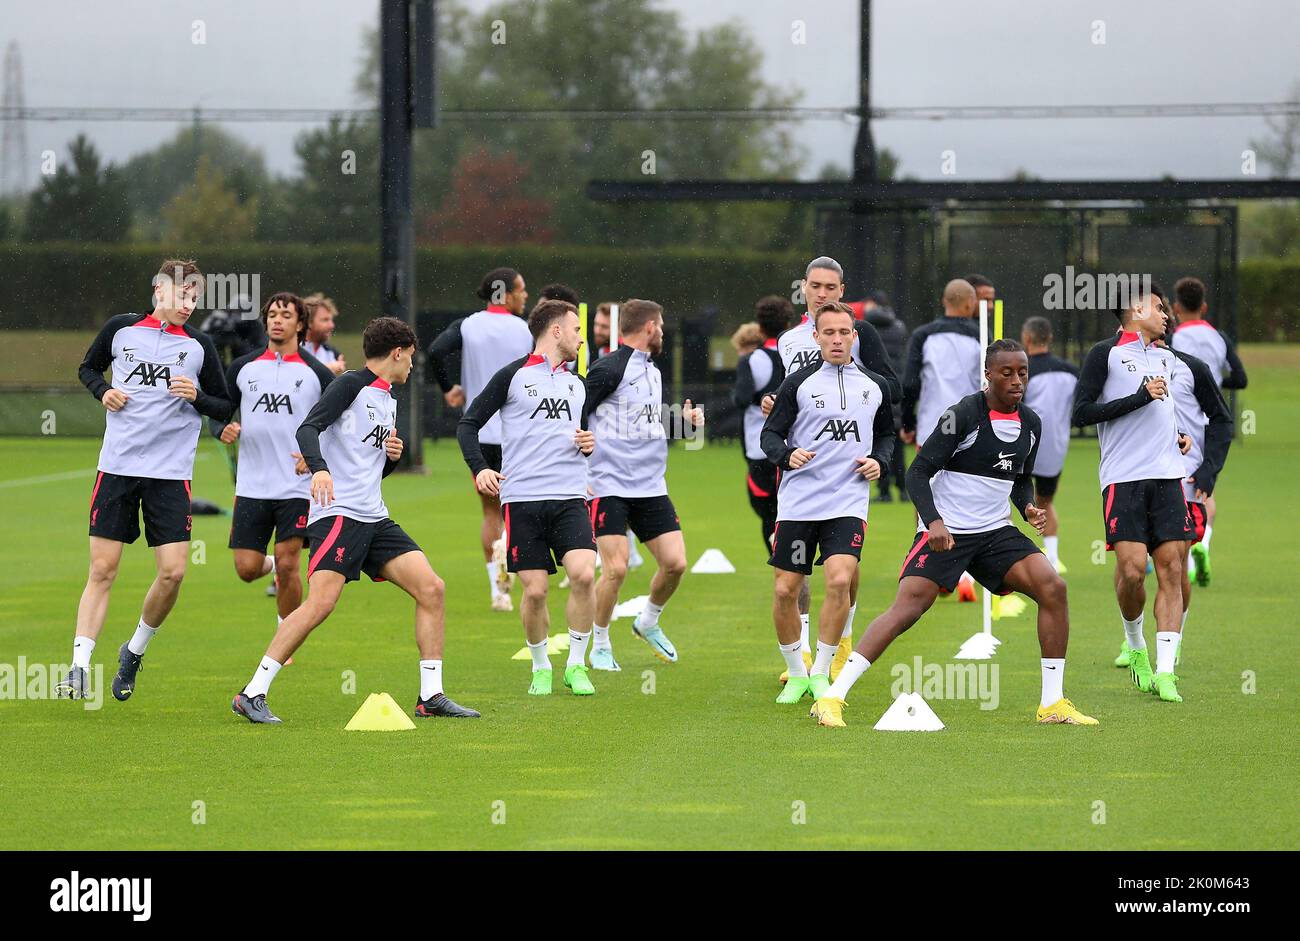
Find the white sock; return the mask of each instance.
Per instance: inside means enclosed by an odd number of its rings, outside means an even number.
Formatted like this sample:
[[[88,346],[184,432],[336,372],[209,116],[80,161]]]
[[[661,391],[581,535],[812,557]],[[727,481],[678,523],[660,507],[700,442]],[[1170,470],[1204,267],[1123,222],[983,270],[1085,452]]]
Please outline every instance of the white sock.
[[[128,642],[128,649],[138,656],[144,654],[150,641],[157,632],[158,628],[147,626],[142,617],[132,637]]]
[[[498,563],[494,561],[486,562],[486,568],[489,580],[491,596],[495,598],[498,594],[497,580],[498,568]]]
[[[1041,707],[1047,707],[1052,705],[1063,698],[1063,677],[1065,665],[1065,658],[1041,658],[1041,665],[1042,681],[1040,703]]]
[[[1177,647],[1180,636],[1179,632],[1165,631],[1156,631],[1156,673],[1171,673],[1174,669]]]
[[[851,640],[853,628],[853,624],[856,612],[856,602],[849,607],[847,618],[841,636],[841,640],[846,639]]]
[[[609,626],[593,625],[593,648],[598,649],[613,649],[609,639]]]
[[[567,666],[580,665],[585,665],[587,648],[592,636],[592,630],[585,633],[580,633],[569,627],[568,632],[570,644]]]
[[[244,689],[244,694],[251,698],[261,694],[266,694],[269,690],[271,683],[281,668],[282,664],[264,655],[258,668],[249,682]]]
[[[840,672],[827,693],[830,698],[846,699],[849,690],[870,665],[869,661],[855,650],[850,654]]]
[[[272,554],[266,557],[266,565],[265,563],[263,575],[272,574],[276,573],[276,567],[275,558]]]
[[[789,645],[779,644],[779,648],[786,663],[788,672],[790,677],[806,677],[808,673],[802,657],[803,646],[800,641]]]
[[[1212,532],[1212,525],[1207,524],[1205,528],[1204,536],[1201,542],[1207,550],[1209,549]]]
[[[641,627],[649,628],[657,626],[660,614],[663,610],[663,606],[654,604],[648,600],[638,618],[638,622]]]
[[[800,638],[803,649],[811,649],[809,624],[810,616],[808,613],[800,614],[801,624],[801,633]]]
[[[420,699],[426,701],[432,697],[443,693],[443,679],[442,660],[438,659],[419,660],[420,670]]]
[[[1054,535],[1052,536],[1044,536],[1044,551],[1049,561],[1055,567],[1059,560],[1059,537]]]
[[[532,658],[533,670],[551,669],[551,665],[548,657],[547,648],[547,640],[543,639],[540,643],[535,645],[530,643],[527,644]]]
[[[1143,632],[1144,612],[1139,614],[1137,618],[1131,621],[1121,616],[1128,645],[1132,649],[1145,649],[1146,645]]]
[[[810,673],[824,675],[828,677],[832,660],[837,649],[839,643],[828,644],[819,640],[813,667]]]
[[[83,636],[75,636],[74,643],[72,665],[88,671],[91,664],[91,657],[96,644],[94,639]]]

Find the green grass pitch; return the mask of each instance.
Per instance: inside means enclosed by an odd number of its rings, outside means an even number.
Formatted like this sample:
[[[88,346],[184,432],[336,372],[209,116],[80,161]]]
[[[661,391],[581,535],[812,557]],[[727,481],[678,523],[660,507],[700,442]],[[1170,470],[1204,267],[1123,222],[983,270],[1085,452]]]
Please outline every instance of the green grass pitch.
[[[5,759],[0,769],[0,845],[6,848],[189,849],[382,848],[1223,849],[1300,847],[1296,784],[1295,484],[1300,442],[1296,352],[1256,357],[1242,405],[1255,427],[1235,444],[1218,491],[1222,513],[1213,539],[1214,583],[1195,594],[1181,669],[1183,705],[1163,704],[1135,690],[1111,662],[1121,637],[1108,560],[1093,562],[1093,543],[1101,534],[1095,441],[1075,441],[1058,498],[1073,624],[1065,692],[1102,723],[1098,729],[1036,726],[1039,669],[1032,608],[1018,618],[997,622],[999,703],[986,711],[973,699],[932,702],[948,728],[935,734],[880,733],[870,728],[889,704],[894,663],[945,663],[979,624],[979,606],[944,600],[863,677],[851,696],[845,731],[818,729],[802,707],[775,706],[781,667],[770,619],[771,578],[744,493],[742,455],[729,444],[672,453],[669,478],[693,562],[708,547],[721,548],[739,569],[735,575],[688,575],[662,620],[682,656],[678,665],[661,665],[621,619],[611,631],[623,673],[594,675],[597,696],[527,696],[528,665],[509,658],[523,643],[518,615],[489,611],[470,476],[450,441],[427,446],[428,477],[394,475],[384,485],[391,513],[422,545],[448,586],[448,693],[485,713],[481,721],[428,721],[405,733],[347,733],[344,725],[368,692],[389,691],[405,709],[415,704],[417,673],[410,600],[393,586],[358,582],[275,682],[270,699],[285,725],[257,728],[229,713],[229,700],[253,671],[275,626],[274,601],[236,579],[226,542],[229,517],[196,517],[193,536],[205,542],[205,561],[191,565],[177,607],[150,649],[135,697],[91,711],[69,702],[6,698],[0,701]],[[53,437],[0,440],[0,663],[62,663],[69,658],[75,613],[87,566],[85,518],[99,441]],[[857,633],[889,602],[912,529],[910,505],[874,505],[863,559]],[[153,571],[143,539],[126,553],[95,659],[110,677]],[[219,447],[205,436],[195,471],[195,494],[228,506],[233,488]],[[623,597],[646,591],[650,564],[630,576]],[[552,585],[552,631],[563,630],[563,593]],[[356,671],[356,694],[344,693],[344,671]]]

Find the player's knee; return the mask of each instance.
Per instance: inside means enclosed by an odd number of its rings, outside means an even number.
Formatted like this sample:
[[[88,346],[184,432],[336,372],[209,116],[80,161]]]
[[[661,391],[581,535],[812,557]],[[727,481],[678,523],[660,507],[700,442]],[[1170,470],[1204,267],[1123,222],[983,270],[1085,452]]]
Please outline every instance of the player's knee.
[[[118,573],[118,562],[102,559],[92,559],[90,566],[89,578],[90,582],[103,586],[111,585]]]
[[[847,595],[849,591],[853,581],[851,573],[831,573],[827,572],[825,579],[825,592],[828,594],[842,595]]]
[[[251,582],[261,577],[263,573],[263,564],[260,562],[248,562],[236,560],[235,565],[237,574],[244,582]]]
[[[445,582],[435,574],[421,586],[419,594],[419,603],[427,607],[442,604],[445,595]]]
[[[277,575],[283,576],[296,574],[300,566],[300,550],[296,548],[285,550],[277,550],[274,557]]]
[[[1066,583],[1058,574],[1044,584],[1041,589],[1042,597],[1038,604],[1055,609],[1064,609],[1068,606],[1067,588]]]
[[[627,562],[625,558],[621,560],[613,561],[602,565],[602,577],[609,579],[614,585],[621,585],[626,578],[627,570]]]
[[[1145,578],[1145,565],[1134,562],[1122,562],[1117,565],[1116,574],[1117,580],[1124,587],[1133,588],[1141,584]]]
[[[661,568],[666,577],[675,579],[683,576],[686,570],[686,557],[683,555],[664,558]]]
[[[546,601],[548,592],[548,584],[546,580],[535,582],[526,582],[523,587],[522,595],[525,602],[544,605]]]
[[[576,590],[580,592],[591,590],[594,585],[594,567],[581,566],[573,569],[568,572],[571,590]]]
[[[801,594],[801,585],[797,584],[793,584],[784,580],[779,580],[775,586],[775,594],[778,600],[784,603],[796,603]]]
[[[168,563],[161,566],[157,573],[157,579],[165,585],[174,589],[179,587],[185,576],[186,568],[184,561],[177,563]]]
[[[310,620],[314,624],[318,624],[331,614],[336,604],[337,598],[318,595],[310,595],[302,605],[307,608],[311,616]]]

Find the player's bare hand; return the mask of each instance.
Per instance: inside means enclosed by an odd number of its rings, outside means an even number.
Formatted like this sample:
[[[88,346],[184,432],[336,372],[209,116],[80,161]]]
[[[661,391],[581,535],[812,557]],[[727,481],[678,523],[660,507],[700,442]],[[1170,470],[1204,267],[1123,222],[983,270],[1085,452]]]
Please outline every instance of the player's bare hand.
[[[789,458],[789,465],[792,470],[797,469],[805,465],[815,457],[816,451],[810,451],[800,448],[796,448],[791,454]]]
[[[301,452],[292,452],[291,455],[295,460],[295,465],[294,469],[296,475],[307,475],[310,471]]]
[[[945,552],[953,548],[954,544],[953,538],[942,519],[936,519],[928,528],[928,545],[930,550],[936,552]]]
[[[327,363],[327,368],[336,376],[340,375],[347,370],[345,361],[341,356],[338,359],[328,364]]]
[[[178,376],[171,379],[169,383],[169,391],[172,395],[186,400],[191,402],[195,401],[197,394],[197,390],[192,380],[186,376]]]
[[[109,411],[114,412],[121,410],[126,405],[130,398],[128,394],[121,390],[115,389],[110,389],[104,393],[100,403]]]
[[[1181,454],[1185,455],[1191,450],[1192,442],[1190,436],[1183,434],[1178,434],[1178,445]]]
[[[1208,501],[1210,494],[1204,491],[1198,487],[1194,487],[1194,495],[1196,499],[1196,502],[1204,503]],[[1195,485],[1196,481],[1194,476],[1190,476],[1185,480],[1189,483]]]
[[[1153,400],[1157,400],[1164,399],[1167,395],[1167,385],[1165,379],[1157,377],[1148,381],[1145,385],[1146,390]]]
[[[765,416],[769,415],[773,407],[776,398],[771,394],[767,394],[763,396],[760,405],[760,409],[763,415]]]
[[[693,406],[691,399],[687,399],[684,403],[682,413],[684,419],[692,426],[698,428],[704,426],[705,422],[705,417],[703,407]]]
[[[914,445],[916,441],[916,435],[915,430],[899,430],[899,439],[905,444]]]
[[[448,407],[456,408],[461,407],[465,404],[466,398],[462,386],[457,384],[444,393],[444,400]]]
[[[1025,510],[1025,518],[1035,529],[1041,536],[1044,532],[1048,518],[1046,510],[1038,507],[1031,503],[1026,505]]]
[[[593,452],[595,444],[594,434],[589,429],[579,429],[575,434],[574,441],[579,450],[585,455],[589,455]]]
[[[868,457],[861,457],[855,459],[859,466],[855,471],[867,481],[873,481],[879,479],[881,475],[881,466],[875,459]]]
[[[312,475],[311,492],[313,501],[323,507],[331,505],[334,499],[333,482],[332,477],[329,471],[319,471]]]
[[[476,487],[480,493],[493,496],[499,496],[500,490],[500,482],[506,478],[498,472],[490,468],[484,468],[475,478]]]
[[[241,431],[241,425],[236,422],[231,422],[225,426],[222,431],[219,440],[224,444],[233,444],[238,438]]]
[[[397,435],[395,431],[386,438],[384,448],[388,459],[395,461],[401,458],[404,448],[404,442]]]

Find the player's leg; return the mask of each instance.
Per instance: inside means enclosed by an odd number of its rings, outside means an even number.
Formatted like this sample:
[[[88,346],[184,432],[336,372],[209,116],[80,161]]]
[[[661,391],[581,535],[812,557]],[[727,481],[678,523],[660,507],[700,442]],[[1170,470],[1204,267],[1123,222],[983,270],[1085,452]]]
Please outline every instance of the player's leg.
[[[301,604],[303,589],[301,575],[301,556],[304,540],[295,536],[274,544],[274,558],[277,588],[277,608],[279,620],[286,617]]]
[[[513,607],[509,590],[509,575],[502,570],[504,563],[504,547],[499,544],[503,534],[502,527],[502,511],[498,496],[479,493],[482,513],[480,537],[490,589],[491,603],[493,610],[511,611]]]
[[[851,588],[858,570],[858,557],[850,554],[835,554],[823,559],[824,595],[819,614],[818,641],[814,664],[810,674],[809,687],[814,699],[820,698],[826,694],[831,682],[830,674],[832,661],[841,644],[850,607]]]
[[[652,579],[647,603],[634,619],[632,627],[635,634],[646,642],[659,659],[672,663],[678,660],[678,653],[660,625],[660,617],[665,606],[676,590],[686,570],[686,550],[678,516],[670,498],[665,496],[635,501],[630,517],[630,522],[634,531],[654,557],[658,568]]]
[[[1048,560],[1059,573],[1064,574],[1066,570],[1059,560],[1059,519],[1054,504],[1054,498],[1060,476],[1042,477],[1035,474],[1033,478],[1035,489],[1035,505],[1047,512],[1047,520],[1043,535],[1043,550]]]
[[[532,671],[529,695],[549,695],[552,689],[552,671],[547,648],[550,624],[547,603],[550,573],[547,569],[522,569],[515,572],[521,585],[520,612],[527,644],[532,660]]]
[[[55,689],[57,698],[81,699],[87,695],[91,656],[106,619],[111,589],[117,574],[125,543],[103,537],[89,536],[89,570],[86,583],[78,606],[71,668]]]
[[[614,657],[609,632],[609,627],[628,568],[628,539],[625,533],[621,535],[616,533],[608,535],[597,535],[597,544],[601,562],[601,574],[595,588],[593,627],[593,642],[591,650],[591,665],[594,670],[617,671],[621,670]]]
[[[576,695],[591,695],[596,691],[590,680],[586,663],[586,652],[591,639],[595,605],[595,563],[596,553],[594,548],[571,548],[563,553],[560,561],[567,574],[569,587],[566,609],[570,646],[563,683]]]
[[[250,583],[271,574],[275,569],[275,560],[264,551],[252,549],[235,549],[233,553],[234,565],[237,575],[241,580]]]
[[[1211,580],[1211,566],[1209,548],[1215,509],[1215,498],[1211,495],[1204,504],[1196,503],[1188,503],[1188,509],[1198,533],[1197,537],[1191,542],[1187,565],[1192,578],[1199,587],[1208,587]]]
[[[1145,580],[1148,551],[1145,542],[1126,540],[1113,543],[1115,558],[1114,584],[1125,635],[1125,647],[1119,656],[1125,660],[1124,665],[1115,660],[1118,666],[1128,665],[1134,682],[1143,691],[1149,691],[1152,672],[1143,629],[1146,598]]]
[[[1189,566],[1184,565],[1182,581],[1182,610],[1180,631],[1175,653],[1174,666],[1179,666],[1181,659],[1181,644],[1186,631],[1191,595],[1191,582]],[[1190,550],[1192,543],[1188,543],[1185,550]]]
[[[126,701],[133,694],[144,655],[150,642],[174,607],[186,571],[190,544],[188,540],[155,546],[156,576],[145,597],[140,617],[133,635],[119,650],[119,668],[112,682],[112,694],[119,701]]]
[[[1154,607],[1154,613],[1157,625],[1155,674],[1152,683],[1153,690],[1163,701],[1182,702],[1177,690],[1174,669],[1181,629],[1183,611],[1186,541],[1170,540],[1156,546],[1152,553],[1158,585]]]
[[[405,552],[384,562],[379,571],[379,576],[405,591],[415,602],[415,637],[419,655],[420,690],[415,710],[417,717],[478,718],[481,713],[460,706],[445,695],[443,661],[445,622],[445,584],[432,568],[425,554],[417,549]]]
[[[805,660],[804,640],[801,636],[801,622],[798,602],[808,577],[800,571],[777,568],[775,572],[773,603],[773,619],[780,652],[786,663],[785,686],[776,702],[783,704],[797,703],[809,690],[808,664]],[[781,545],[781,535],[778,526],[777,543]]]

